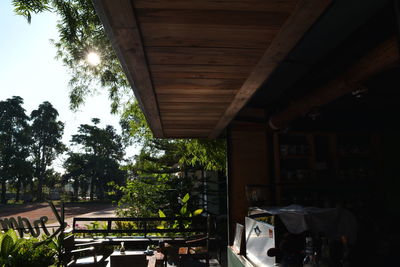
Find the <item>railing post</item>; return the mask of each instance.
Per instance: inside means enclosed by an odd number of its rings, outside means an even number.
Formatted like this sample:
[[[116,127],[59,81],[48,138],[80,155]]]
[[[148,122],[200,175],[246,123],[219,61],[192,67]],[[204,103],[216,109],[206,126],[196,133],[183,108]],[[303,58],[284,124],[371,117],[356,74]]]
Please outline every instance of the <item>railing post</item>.
[[[108,221],[107,219],[107,229],[108,233],[107,234],[111,232],[112,220],[113,219],[109,219]]]
[[[207,251],[206,260],[206,266],[211,266],[209,265],[210,255],[210,246],[211,230],[211,216],[209,213],[207,216],[207,230],[206,247]]]
[[[144,236],[146,239],[147,235],[147,221],[144,221],[144,229],[145,233],[144,231]]]

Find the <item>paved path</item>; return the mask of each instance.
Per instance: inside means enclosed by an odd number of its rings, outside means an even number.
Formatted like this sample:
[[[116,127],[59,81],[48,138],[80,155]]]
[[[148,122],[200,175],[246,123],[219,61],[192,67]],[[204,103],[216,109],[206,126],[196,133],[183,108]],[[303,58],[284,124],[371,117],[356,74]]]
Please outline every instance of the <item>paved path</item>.
[[[72,226],[73,222],[73,218],[76,217],[116,217],[115,212],[116,208],[114,207],[109,207],[111,208],[107,208],[100,210],[96,211],[78,215],[71,216],[67,216],[65,220],[67,224],[67,225]],[[47,224],[50,226],[57,226],[60,224],[57,222],[55,223]]]
[[[57,221],[48,203],[29,203],[27,204],[14,204],[4,205],[0,204],[0,218],[17,217],[19,216],[28,218],[30,220],[34,220],[38,219],[42,216],[47,216],[50,224]],[[100,216],[104,210],[112,210],[116,208],[111,205],[107,203],[85,202],[75,202],[73,203],[65,203],[65,217],[67,218],[80,216],[92,213],[95,214],[92,216]],[[59,205],[56,205],[57,210],[61,210],[60,209]]]

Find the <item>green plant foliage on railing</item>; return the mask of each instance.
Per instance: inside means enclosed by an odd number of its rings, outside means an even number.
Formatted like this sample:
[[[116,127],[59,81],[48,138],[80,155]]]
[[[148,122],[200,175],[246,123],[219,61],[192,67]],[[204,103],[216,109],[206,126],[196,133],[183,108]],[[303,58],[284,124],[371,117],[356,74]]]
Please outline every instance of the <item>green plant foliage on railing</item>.
[[[187,193],[181,200],[180,202],[181,206],[179,213],[180,214],[175,214],[176,217],[184,217],[188,218],[198,216],[203,212],[203,209],[198,209],[192,212],[188,209],[188,203],[190,199],[190,195]],[[180,229],[181,226],[185,229],[189,229],[192,225],[192,221],[188,220],[182,220],[181,225],[178,219],[173,222],[166,221],[162,221],[160,225],[157,226],[157,229]],[[160,235],[164,235],[169,236],[178,235],[185,236],[187,235],[194,234],[194,233],[187,232],[183,233],[176,232],[178,233],[164,233]],[[160,211],[159,209],[158,214],[160,218],[165,218],[167,217],[165,213],[161,210]]]
[[[19,238],[14,230],[10,229],[6,233],[0,232],[0,267],[16,267],[14,266],[23,267],[38,267],[49,266],[55,263],[55,256],[57,253],[57,245],[53,239],[50,239],[43,243],[38,243],[41,241],[36,238]]]

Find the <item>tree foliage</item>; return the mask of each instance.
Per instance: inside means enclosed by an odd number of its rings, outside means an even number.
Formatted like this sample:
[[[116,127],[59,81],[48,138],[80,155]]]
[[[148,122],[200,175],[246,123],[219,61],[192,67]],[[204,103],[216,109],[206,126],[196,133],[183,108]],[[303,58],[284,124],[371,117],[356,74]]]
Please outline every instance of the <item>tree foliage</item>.
[[[31,129],[33,141],[32,148],[33,163],[35,172],[35,176],[38,180],[37,193],[37,197],[40,201],[42,198],[42,192],[43,184],[46,179],[46,174],[51,174],[48,169],[59,154],[63,153],[66,149],[61,140],[64,132],[64,124],[60,121],[57,120],[58,115],[58,111],[54,108],[50,102],[46,101],[39,105],[38,109],[32,111],[31,116],[32,124]]]
[[[82,152],[76,153],[70,153],[69,157],[66,161],[64,166],[67,172],[66,178],[72,179],[75,187],[86,185],[89,181],[90,199],[94,199],[95,191],[98,198],[102,199],[109,182],[113,181],[118,184],[122,183],[125,176],[124,172],[120,170],[120,163],[123,159],[124,153],[121,137],[116,132],[112,126],[108,125],[104,128],[98,127],[100,120],[95,117],[92,121],[93,125],[85,124],[81,124],[78,130],[78,133],[72,136],[71,143],[77,147]]]
[[[26,175],[24,167],[29,168],[28,158],[30,149],[31,139],[28,118],[23,107],[22,108],[23,100],[21,97],[15,96],[4,101],[0,101],[0,176],[2,189],[1,194],[1,202],[6,204],[6,186],[7,182],[14,182],[17,184],[21,184],[24,175]]]
[[[71,89],[70,94],[70,103],[72,109],[77,109],[85,100],[85,98],[95,92],[99,85],[108,90],[110,99],[112,100],[111,108],[113,112],[116,112],[120,106],[121,96],[127,95],[129,88],[128,83],[121,66],[113,50],[110,42],[104,32],[103,27],[94,9],[92,0],[13,0],[16,13],[27,18],[28,22],[31,22],[32,13],[37,13],[45,11],[55,12],[60,18],[57,24],[59,39],[53,42],[57,50],[57,56],[68,68],[71,74],[70,85]],[[85,62],[88,52],[95,52],[101,57],[101,63],[95,67]]]
[[[74,192],[74,200],[78,199],[79,195],[79,189],[82,197],[86,197],[89,188],[91,177],[91,171],[87,168],[90,164],[89,163],[89,156],[83,153],[79,153],[69,152],[68,156],[63,165],[65,172],[63,176],[63,184],[71,184],[73,188]]]
[[[188,166],[195,167],[201,167],[207,170],[221,171],[225,171],[226,155],[226,144],[224,139],[218,139],[214,140],[208,139],[160,139],[154,138],[142,112],[136,101],[128,104],[127,107],[121,117],[121,123],[124,139],[132,142],[141,144],[142,148],[140,153],[135,159],[139,171],[148,168],[148,171],[154,170],[177,170],[177,166],[182,169]]]

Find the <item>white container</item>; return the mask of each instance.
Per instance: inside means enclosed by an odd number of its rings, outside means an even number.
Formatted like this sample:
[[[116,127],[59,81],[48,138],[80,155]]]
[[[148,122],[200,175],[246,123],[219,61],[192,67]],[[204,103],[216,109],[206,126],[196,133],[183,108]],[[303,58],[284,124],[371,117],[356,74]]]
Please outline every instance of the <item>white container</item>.
[[[275,257],[271,257],[267,255],[268,250],[275,247],[275,237],[274,226],[267,223],[258,221],[252,218],[246,217],[245,220],[246,251],[246,256],[249,261],[255,266],[264,267],[270,267],[274,266],[275,262]]]

